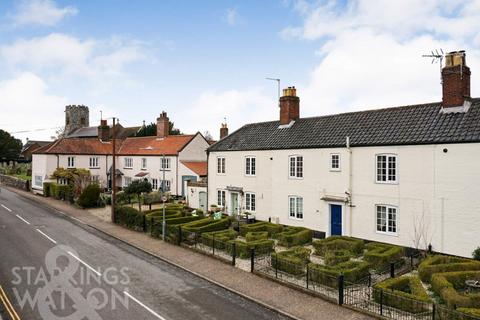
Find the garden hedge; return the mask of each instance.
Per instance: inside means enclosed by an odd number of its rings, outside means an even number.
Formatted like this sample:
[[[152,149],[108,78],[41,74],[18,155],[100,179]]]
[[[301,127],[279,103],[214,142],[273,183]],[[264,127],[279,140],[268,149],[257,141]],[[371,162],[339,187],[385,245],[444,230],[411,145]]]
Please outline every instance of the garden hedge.
[[[215,248],[223,250],[226,249],[228,241],[233,240],[237,237],[237,232],[232,229],[227,229],[227,230],[211,232],[206,232],[201,235],[201,240],[203,244],[209,247],[213,247],[215,243]]]
[[[343,273],[344,276],[344,281],[351,283],[355,283],[364,278],[368,276],[370,267],[368,263],[363,261],[355,261],[351,260],[331,267],[323,265],[312,263],[309,264],[309,280],[317,283],[323,285],[334,288],[338,288],[338,276]]]
[[[91,208],[99,206],[100,195],[101,191],[100,186],[97,184],[90,184],[83,190],[79,197],[77,201],[77,204],[83,208]]]
[[[227,217],[223,217],[217,221],[211,218],[206,218],[195,221],[182,225],[182,230],[186,233],[193,233],[202,234],[206,232],[218,231],[226,229],[230,226],[231,220]]]
[[[313,235],[313,231],[309,229],[302,227],[296,227],[288,226],[283,229],[283,231],[274,235],[274,238],[278,240],[278,245],[284,246],[288,248],[294,246],[298,246],[313,242],[312,241]]]
[[[360,239],[353,238],[344,236],[332,236],[321,240],[317,240],[313,242],[313,247],[314,245],[316,255],[322,256],[328,251],[347,250],[351,252],[356,255],[359,255],[363,253],[364,245],[364,241]]]
[[[233,254],[233,243],[235,243],[236,249],[236,256],[244,259],[251,257],[251,248],[255,249],[255,254],[259,255],[269,253],[273,251],[274,241],[269,239],[265,240],[260,240],[248,242],[237,240],[231,240],[227,242],[227,251],[229,254]]]
[[[269,235],[270,236],[274,235],[282,231],[284,226],[277,224],[262,221],[251,224],[244,224],[240,226],[240,235],[244,237],[245,237],[248,232],[254,232],[267,231]]]
[[[281,271],[294,275],[301,275],[305,274],[306,265],[310,262],[310,258],[311,250],[307,248],[301,247],[296,247],[289,250],[284,251],[276,253],[272,253],[271,258],[272,267],[276,268]]]
[[[126,206],[115,207],[115,223],[137,231],[143,231],[144,213],[139,211],[134,208]]]
[[[74,198],[73,191],[73,185],[69,184],[66,185],[54,183],[50,183],[50,196],[56,199],[61,200],[67,200],[71,202],[73,202]]]
[[[455,310],[457,311],[466,314],[466,315],[480,318],[480,309],[478,308],[459,308]],[[465,320],[470,319],[472,318],[470,317],[464,317]]]
[[[50,182],[44,182],[43,185],[43,195],[46,197],[50,197],[52,195],[51,191],[51,187],[52,183]]]
[[[324,261],[325,265],[329,266],[333,266],[338,264],[341,263],[349,261],[352,256],[352,253],[348,250],[337,250],[335,251],[327,251],[324,255]]]
[[[432,289],[436,294],[440,296],[445,303],[450,308],[458,307],[473,308],[480,308],[480,293],[468,293],[463,291],[466,289],[465,280],[480,280],[480,271],[458,271],[454,272],[436,273],[432,275],[431,280]]]
[[[368,262],[371,266],[377,270],[388,268],[391,262],[400,262],[404,254],[404,248],[402,247],[383,243],[371,242],[366,245],[367,250],[364,254],[364,260]]]
[[[173,215],[171,216],[166,216],[166,226],[167,234],[178,233],[178,226],[184,224],[201,219],[202,217],[194,216],[177,217]],[[162,235],[163,223],[162,216],[160,218],[156,217],[152,220],[147,220],[146,227],[146,231],[150,233],[153,237],[159,237]],[[153,230],[150,229],[153,224]]]
[[[419,265],[418,270],[420,278],[425,282],[430,282],[433,274],[438,273],[453,271],[469,271],[480,270],[480,261],[473,260],[465,258],[445,256],[439,255],[429,256]]]
[[[401,277],[388,279],[374,286],[373,291],[374,300],[378,303],[382,300],[384,304],[401,310],[413,313],[420,313],[429,311],[431,301],[419,278],[415,276],[403,276]],[[382,290],[383,292],[383,298],[382,295]]]
[[[259,240],[263,240],[268,239],[268,231],[260,231],[256,232],[248,232],[245,237],[247,242]]]
[[[163,212],[161,211],[154,210],[150,211],[145,211],[146,219],[146,232],[150,232],[153,224],[158,224],[158,223],[162,224],[163,220]],[[167,220],[175,218],[180,218],[184,215],[179,211],[165,211],[165,219]],[[192,220],[188,220],[185,222],[190,222],[197,219],[193,219]]]

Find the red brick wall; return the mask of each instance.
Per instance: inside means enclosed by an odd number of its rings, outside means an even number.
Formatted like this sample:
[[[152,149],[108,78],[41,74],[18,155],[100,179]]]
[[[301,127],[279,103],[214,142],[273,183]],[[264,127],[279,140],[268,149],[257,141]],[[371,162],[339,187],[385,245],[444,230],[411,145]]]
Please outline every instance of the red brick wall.
[[[456,66],[452,67],[446,67],[442,69],[443,91],[443,96],[442,103],[443,107],[452,107],[459,106],[463,105],[465,98],[470,98],[470,77],[471,73],[469,68],[466,66]]]
[[[299,97],[295,96],[282,96],[280,99],[280,123],[282,124],[286,124],[290,123],[291,120],[297,120],[299,117],[299,101],[300,101]]]

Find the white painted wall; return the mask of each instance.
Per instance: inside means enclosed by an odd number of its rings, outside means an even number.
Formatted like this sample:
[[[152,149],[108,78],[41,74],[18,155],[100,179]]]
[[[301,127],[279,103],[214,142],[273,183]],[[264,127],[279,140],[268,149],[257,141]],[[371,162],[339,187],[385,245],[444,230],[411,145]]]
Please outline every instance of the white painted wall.
[[[181,152],[179,152],[179,160],[188,161],[207,161],[207,157],[206,150],[209,146],[208,142],[203,138],[201,134],[197,133],[193,139],[189,142]]]
[[[192,208],[199,209],[200,207],[200,192],[207,192],[207,187],[195,186],[189,186],[188,185],[186,199],[188,207],[189,206]]]
[[[353,208],[340,202],[343,206],[343,234],[356,237],[408,246],[413,246],[413,231],[414,221],[424,215],[428,231],[425,238],[432,244],[434,250],[455,255],[470,256],[473,249],[480,245],[480,196],[480,185],[477,183],[480,177],[480,144],[451,144],[443,145],[373,147],[352,148],[351,160],[352,166],[351,190]],[[270,217],[277,217],[282,224],[304,226],[330,234],[330,219],[329,204],[336,202],[322,200],[323,197],[334,198],[345,198],[349,188],[349,151],[345,148],[319,149],[232,152],[213,152],[209,154],[208,200],[210,205],[217,202],[217,190],[230,186],[243,188],[243,191],[255,192],[257,201],[256,219],[266,220]],[[377,153],[393,153],[397,155],[398,184],[376,184],[376,157]],[[397,235],[388,235],[376,232],[376,203],[398,206]],[[304,203],[304,220],[295,220],[288,217],[288,195],[302,196]],[[288,155],[302,155],[304,164],[304,179],[289,179],[288,174]],[[256,177],[247,177],[244,173],[244,160],[247,155],[256,156]],[[331,153],[341,153],[341,171],[337,172],[329,169]],[[226,160],[226,175],[217,174],[217,156],[224,156]],[[226,197],[227,207],[230,206],[230,196],[228,191]],[[242,208],[246,203],[242,196]],[[448,149],[447,153],[442,152],[444,148]]]

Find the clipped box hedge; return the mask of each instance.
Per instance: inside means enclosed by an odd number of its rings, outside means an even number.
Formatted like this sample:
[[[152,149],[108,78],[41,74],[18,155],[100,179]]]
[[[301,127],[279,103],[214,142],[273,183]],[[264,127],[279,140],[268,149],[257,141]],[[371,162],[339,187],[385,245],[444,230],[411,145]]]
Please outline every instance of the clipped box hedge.
[[[276,253],[272,253],[271,258],[272,267],[284,272],[294,275],[301,275],[305,274],[306,266],[310,261],[311,250],[307,248],[301,247],[296,247],[289,250],[284,251]]]
[[[154,210],[156,211],[151,210],[153,211],[147,211],[145,212],[146,216],[146,224],[147,232],[151,231],[152,224],[156,224],[160,223],[160,225],[163,221],[163,212]],[[179,218],[183,216],[182,212],[176,211],[166,211],[165,214],[165,220],[166,220],[174,218]],[[189,220],[192,221],[194,220]]]
[[[355,283],[364,278],[368,276],[370,267],[368,263],[363,261],[355,261],[351,260],[343,263],[340,263],[334,266],[328,266],[312,263],[309,264],[309,280],[317,283],[323,285],[333,288],[338,288],[338,278],[340,274],[344,274],[344,281],[351,283]]]
[[[480,293],[468,293],[463,291],[466,289],[465,280],[480,280],[480,271],[458,271],[456,272],[452,272],[436,273],[432,275],[431,281],[432,289],[436,294],[440,296],[445,303],[450,308],[460,307],[471,308],[480,308]]]
[[[341,263],[349,261],[352,256],[352,253],[348,250],[338,250],[336,251],[327,251],[324,255],[324,261],[325,265],[329,266],[333,266],[338,264]]]
[[[115,223],[131,229],[139,231],[143,231],[144,221],[144,213],[137,210],[131,207],[125,206],[115,207]]]
[[[263,240],[268,239],[269,233],[268,235],[268,231],[260,231],[256,232],[248,232],[245,237],[247,242],[259,240]]]
[[[176,216],[166,216],[166,226],[167,234],[172,232],[178,233],[178,226],[184,224],[195,221],[196,221],[202,218],[197,216],[174,217]],[[147,221],[147,232],[150,232],[152,236],[157,237],[161,236],[162,234],[163,222],[162,217],[154,217],[156,218],[150,221]],[[153,230],[149,229],[153,226]]]
[[[391,262],[398,262],[403,258],[404,254],[404,248],[402,247],[388,244],[375,242],[371,242],[365,246],[367,250],[364,254],[364,260],[368,262],[373,267],[377,270],[388,268]]]
[[[374,300],[378,303],[380,303],[382,299],[383,304],[405,311],[413,313],[421,313],[429,311],[431,301],[419,278],[415,276],[403,276],[401,277],[388,279],[374,286],[373,291]],[[382,295],[382,290],[383,292],[383,298]]]
[[[420,278],[425,282],[430,282],[433,274],[438,273],[454,271],[469,271],[480,270],[480,261],[473,260],[465,258],[447,256],[437,255],[427,257],[419,266],[418,270]]]
[[[457,308],[456,311],[463,313],[469,316],[480,318],[480,308]],[[469,320],[469,319],[471,320],[471,317],[465,317],[461,319]]]
[[[231,221],[229,217],[222,217],[221,219],[215,220],[211,218],[206,218],[195,221],[182,225],[182,231],[185,231],[185,233],[193,233],[202,234],[206,232],[218,231],[226,229],[230,226]]]
[[[206,232],[201,235],[201,242],[205,245],[209,247],[211,247],[215,246],[216,249],[220,249],[222,250],[226,249],[228,241],[233,240],[237,237],[237,232],[232,229],[227,229],[227,230],[211,232]]]
[[[320,256],[324,256],[326,252],[330,251],[347,250],[351,252],[356,255],[359,255],[363,253],[364,245],[364,241],[360,239],[353,238],[344,236],[332,236],[321,240],[317,240],[312,243],[315,249],[315,254]]]
[[[302,227],[295,227],[290,226],[283,228],[283,231],[274,235],[274,238],[278,240],[278,244],[287,248],[295,246],[300,246],[312,242],[313,235],[313,231],[309,229]]]
[[[274,248],[274,241],[269,239],[265,240],[259,240],[248,242],[237,240],[232,240],[228,241],[226,249],[229,254],[233,255],[233,245],[235,242],[235,247],[236,257],[239,257],[243,259],[250,258],[251,256],[251,248],[255,249],[255,254],[257,255],[266,254],[274,251],[273,246]]]
[[[240,226],[240,235],[244,237],[245,237],[247,233],[252,232],[256,232],[267,231],[269,236],[272,236],[282,231],[284,226],[277,224],[262,221],[251,224],[244,224]]]

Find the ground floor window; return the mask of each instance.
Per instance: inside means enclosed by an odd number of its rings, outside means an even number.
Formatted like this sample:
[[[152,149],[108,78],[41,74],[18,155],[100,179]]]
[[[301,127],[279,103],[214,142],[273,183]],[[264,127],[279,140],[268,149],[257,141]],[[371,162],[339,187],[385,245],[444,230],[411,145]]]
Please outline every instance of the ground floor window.
[[[42,187],[43,185],[43,176],[39,175],[35,175],[35,180],[34,178],[35,186],[37,186]]]
[[[256,197],[255,193],[245,193],[245,197],[246,203],[245,209],[248,211],[255,211],[256,209]]]
[[[225,207],[226,192],[223,190],[217,190],[217,205],[220,207]]]
[[[132,178],[130,177],[124,177],[124,185],[125,187],[131,184],[132,180]]]
[[[170,189],[171,185],[170,180],[162,180],[161,183],[161,187],[162,191],[167,192],[165,191],[170,191]]]
[[[154,178],[152,180],[152,188],[153,190],[157,190],[158,188],[158,179]]]
[[[289,196],[289,217],[293,219],[303,219],[303,199],[302,197],[294,196]]]
[[[376,220],[377,218],[376,226],[376,231],[381,232],[387,233],[396,234],[397,230],[397,207],[386,205],[376,205]]]

